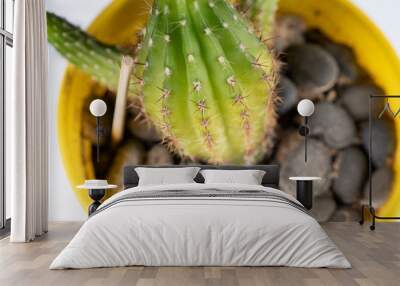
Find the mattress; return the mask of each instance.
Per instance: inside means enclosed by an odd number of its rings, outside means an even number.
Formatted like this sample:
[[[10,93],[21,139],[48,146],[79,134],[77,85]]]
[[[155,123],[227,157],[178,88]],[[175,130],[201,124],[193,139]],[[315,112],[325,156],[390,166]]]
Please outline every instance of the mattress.
[[[105,201],[99,208],[83,225],[75,236],[50,265],[50,269],[110,267],[141,265],[148,266],[277,266],[351,268],[350,263],[327,235],[315,219],[310,216],[305,208],[291,196],[273,188],[251,185],[225,184],[194,184],[187,184],[144,186],[131,188],[117,194]]]

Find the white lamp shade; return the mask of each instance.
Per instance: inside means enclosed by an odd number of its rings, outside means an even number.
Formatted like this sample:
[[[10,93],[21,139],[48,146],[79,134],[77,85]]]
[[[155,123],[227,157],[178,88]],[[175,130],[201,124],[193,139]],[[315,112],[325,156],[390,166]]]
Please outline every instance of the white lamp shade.
[[[306,117],[311,116],[314,112],[314,105],[312,101],[308,99],[304,99],[300,101],[297,106],[297,110],[300,115]]]
[[[107,106],[106,104],[103,100],[99,99],[94,99],[90,104],[89,108],[92,115],[96,117],[100,117],[104,115],[105,114],[107,110]]]

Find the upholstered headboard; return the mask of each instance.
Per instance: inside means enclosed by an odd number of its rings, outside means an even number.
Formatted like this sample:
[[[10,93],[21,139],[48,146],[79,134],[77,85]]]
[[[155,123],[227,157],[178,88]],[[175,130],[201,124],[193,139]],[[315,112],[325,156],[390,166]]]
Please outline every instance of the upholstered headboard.
[[[203,169],[240,170],[245,170],[254,169],[267,171],[263,178],[262,183],[263,186],[278,188],[279,184],[279,175],[280,169],[278,165],[257,165],[247,166],[223,165],[219,166],[215,165],[194,165]],[[138,185],[139,178],[135,170],[136,167],[146,167],[150,168],[154,167],[161,168],[176,168],[189,167],[184,165],[166,165],[162,166],[140,165],[135,165],[131,166],[124,166],[124,189],[130,188],[134,187]],[[204,179],[199,172],[195,179],[195,181],[199,183],[203,183]]]

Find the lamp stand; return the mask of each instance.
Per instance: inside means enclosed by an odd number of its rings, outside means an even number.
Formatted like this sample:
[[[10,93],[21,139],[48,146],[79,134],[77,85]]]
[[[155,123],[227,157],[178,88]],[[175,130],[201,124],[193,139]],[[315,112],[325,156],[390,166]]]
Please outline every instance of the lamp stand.
[[[304,118],[305,122],[306,130],[305,134],[304,138],[305,136],[305,162],[307,162],[307,136],[309,132],[308,125],[308,118],[307,116]]]
[[[305,148],[304,146],[305,154],[305,162],[307,162],[307,138],[309,134],[308,120],[308,116],[305,116],[304,119],[304,124],[299,127],[299,134],[304,137],[305,141]]]
[[[100,160],[100,152],[99,148],[100,136],[100,117],[96,116],[96,136],[97,150],[96,154],[97,162],[98,164]]]

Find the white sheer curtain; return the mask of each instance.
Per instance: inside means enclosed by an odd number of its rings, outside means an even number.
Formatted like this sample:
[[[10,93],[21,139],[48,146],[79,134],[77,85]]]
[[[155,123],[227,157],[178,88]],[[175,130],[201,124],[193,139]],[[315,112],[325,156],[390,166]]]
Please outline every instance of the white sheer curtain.
[[[10,242],[28,242],[47,231],[48,221],[48,187],[47,176],[48,172],[47,151],[47,64],[48,54],[47,50],[46,15],[44,0],[17,0],[15,4],[14,41],[14,56],[13,91],[11,98],[6,98],[9,102],[6,114],[6,148],[7,152],[6,159],[7,170],[6,179],[10,182],[6,185],[11,188],[11,233]]]

